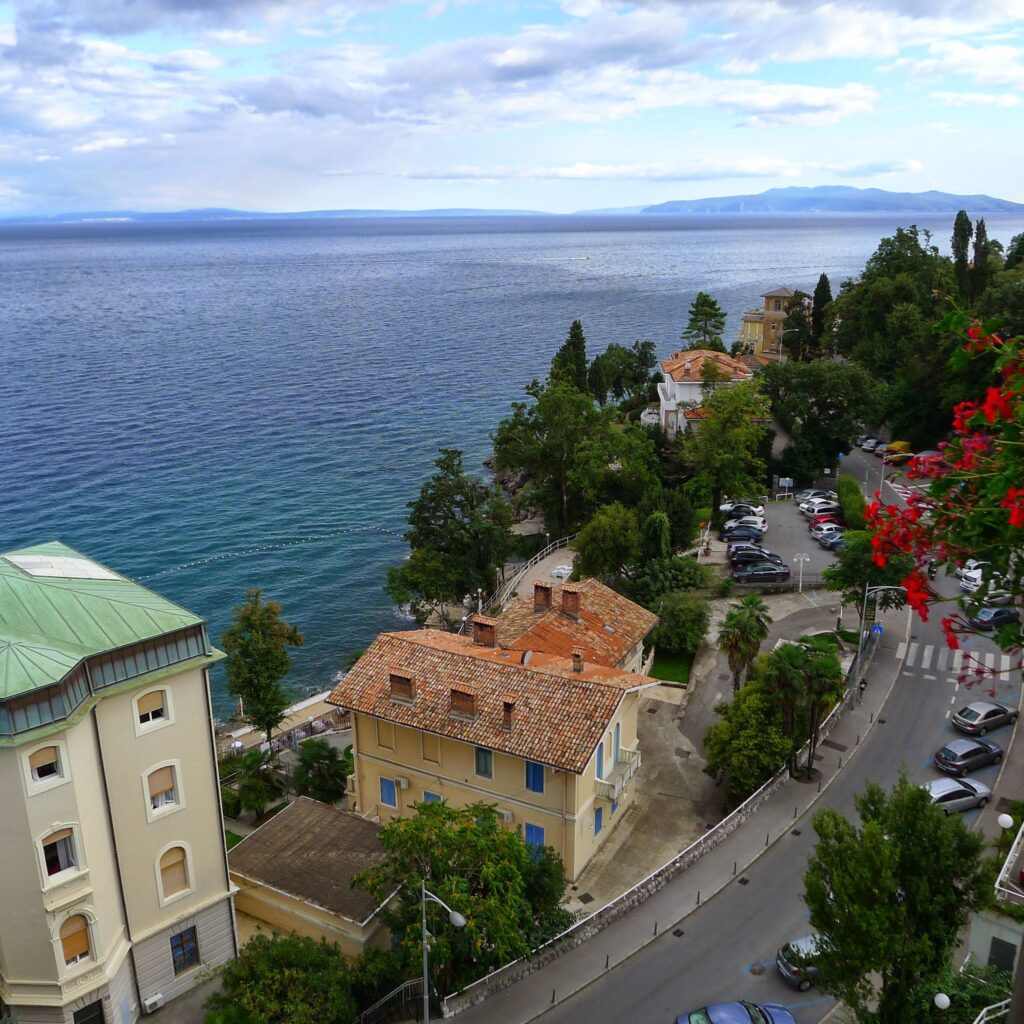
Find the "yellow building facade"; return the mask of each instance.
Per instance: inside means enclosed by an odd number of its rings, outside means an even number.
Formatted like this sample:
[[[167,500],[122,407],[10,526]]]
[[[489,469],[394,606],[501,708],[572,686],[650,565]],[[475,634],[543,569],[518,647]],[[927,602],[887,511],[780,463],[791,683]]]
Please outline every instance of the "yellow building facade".
[[[740,351],[774,361],[781,361],[784,357],[782,342],[783,325],[787,315],[787,305],[796,293],[785,286],[762,294],[763,306],[743,312],[739,337]]]

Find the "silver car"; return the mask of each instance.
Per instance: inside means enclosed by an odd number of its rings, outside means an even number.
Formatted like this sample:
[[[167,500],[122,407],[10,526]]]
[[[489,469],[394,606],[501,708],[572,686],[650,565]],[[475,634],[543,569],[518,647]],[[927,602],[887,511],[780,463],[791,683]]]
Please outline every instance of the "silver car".
[[[983,736],[991,729],[1007,724],[1015,724],[1020,713],[1015,709],[993,701],[977,701],[969,704],[955,713],[951,719],[952,725],[959,730],[972,735]]]
[[[962,779],[941,778],[930,781],[925,787],[928,792],[932,805],[942,809],[947,815],[957,812],[985,806],[988,802],[992,791],[983,784],[974,780]]]
[[[802,992],[806,992],[819,978],[819,970],[814,961],[818,948],[818,936],[813,934],[788,942],[777,951],[776,962],[779,972],[786,981]]]

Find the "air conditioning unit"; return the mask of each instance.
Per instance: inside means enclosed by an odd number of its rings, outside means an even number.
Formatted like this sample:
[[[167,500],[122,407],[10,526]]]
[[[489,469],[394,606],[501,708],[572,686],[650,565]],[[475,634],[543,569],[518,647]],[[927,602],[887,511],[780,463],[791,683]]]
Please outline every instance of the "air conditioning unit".
[[[407,790],[410,785],[409,779],[404,777],[398,777],[394,780],[399,789],[403,790]]]
[[[148,1014],[152,1013],[161,1008],[164,1004],[164,997],[162,993],[156,993],[143,999],[142,1003],[144,1013]]]
[[[499,820],[508,825],[512,824],[514,820],[513,812],[507,809],[497,808],[496,812]]]

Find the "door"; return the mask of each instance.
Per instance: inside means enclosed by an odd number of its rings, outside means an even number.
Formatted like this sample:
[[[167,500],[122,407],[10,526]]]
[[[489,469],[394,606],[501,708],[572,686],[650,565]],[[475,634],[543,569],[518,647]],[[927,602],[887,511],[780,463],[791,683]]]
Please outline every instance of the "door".
[[[104,1024],[104,1015],[102,1005],[102,1001],[97,1001],[73,1013],[73,1024]]]

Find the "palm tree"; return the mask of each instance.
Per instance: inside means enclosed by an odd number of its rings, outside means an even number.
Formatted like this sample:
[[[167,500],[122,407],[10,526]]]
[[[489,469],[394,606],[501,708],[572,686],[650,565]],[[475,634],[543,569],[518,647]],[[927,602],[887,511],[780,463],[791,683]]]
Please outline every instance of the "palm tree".
[[[819,732],[823,713],[826,706],[840,698],[843,691],[843,678],[842,669],[838,658],[833,649],[821,649],[811,645],[807,651],[805,678],[805,689],[809,712],[808,737],[808,751],[806,770],[808,776],[813,768],[814,757],[819,740]]]
[[[346,793],[347,773],[340,751],[323,739],[309,739],[299,745],[298,761],[292,776],[292,787],[297,793],[325,803],[335,803]]]
[[[744,674],[757,655],[763,637],[759,625],[741,608],[734,606],[727,614],[719,630],[717,646],[725,654],[733,674],[733,689],[734,695],[739,690]]]
[[[797,712],[806,695],[807,683],[806,676],[809,651],[801,645],[790,642],[774,650],[765,658],[764,671],[764,681],[781,708],[783,717],[783,728],[792,745],[786,762],[791,775],[796,773],[796,753],[798,745],[796,737],[796,726]]]
[[[740,599],[738,606],[755,621],[762,632],[760,643],[767,637],[772,620],[767,606],[759,594],[751,593]]]
[[[253,812],[257,821],[262,820],[267,805],[283,795],[285,787],[276,759],[272,753],[265,753],[256,748],[249,751],[242,757],[238,774],[238,792],[241,804],[245,810]]]

